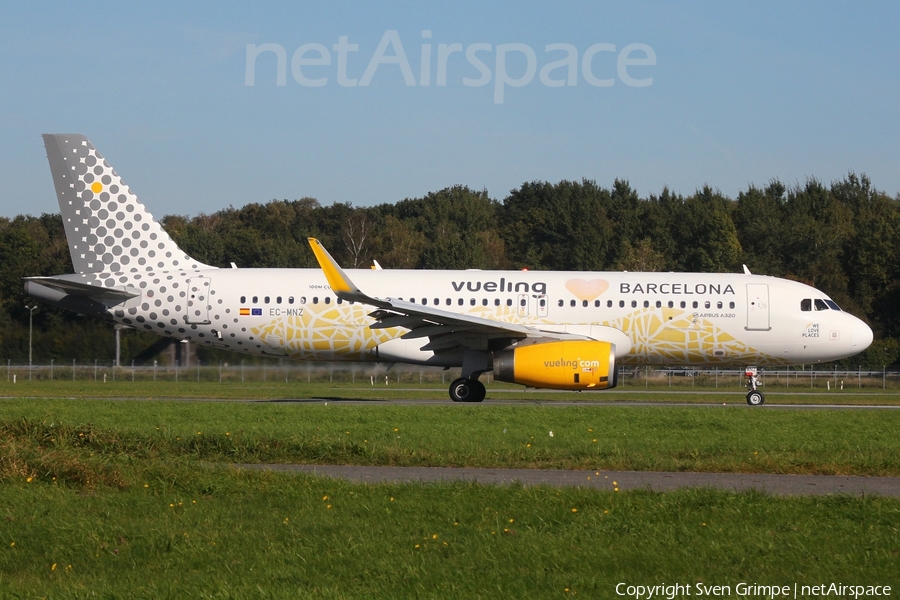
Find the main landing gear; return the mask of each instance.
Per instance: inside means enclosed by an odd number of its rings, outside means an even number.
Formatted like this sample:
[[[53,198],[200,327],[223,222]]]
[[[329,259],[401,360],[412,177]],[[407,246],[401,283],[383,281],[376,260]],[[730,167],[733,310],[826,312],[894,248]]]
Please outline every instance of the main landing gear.
[[[458,378],[451,383],[449,390],[451,399],[455,402],[482,402],[486,395],[486,387],[476,378]]]
[[[747,387],[749,391],[746,396],[747,403],[752,406],[759,406],[764,404],[765,400],[764,393],[758,390],[759,380],[757,376],[758,371],[756,367],[747,367],[745,370],[745,375],[747,378]]]

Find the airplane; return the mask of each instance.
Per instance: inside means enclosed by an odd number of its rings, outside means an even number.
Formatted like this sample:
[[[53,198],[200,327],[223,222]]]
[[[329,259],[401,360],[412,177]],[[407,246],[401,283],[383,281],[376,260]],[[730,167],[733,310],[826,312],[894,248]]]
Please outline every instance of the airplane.
[[[449,397],[456,402],[482,402],[487,392],[479,376],[490,371],[495,379],[536,388],[589,391],[615,389],[620,365],[746,366],[749,405],[762,405],[766,399],[757,386],[756,367],[819,363],[844,358],[865,350],[873,340],[872,330],[817,289],[795,281],[744,273],[585,272],[367,269],[343,270],[319,240],[309,238],[319,269],[264,269],[220,268],[202,263],[183,252],[85,136],[73,134],[43,134],[75,274],[26,278],[25,294],[42,302],[175,339],[255,355],[315,361],[369,361],[461,368],[461,376],[450,384]]]

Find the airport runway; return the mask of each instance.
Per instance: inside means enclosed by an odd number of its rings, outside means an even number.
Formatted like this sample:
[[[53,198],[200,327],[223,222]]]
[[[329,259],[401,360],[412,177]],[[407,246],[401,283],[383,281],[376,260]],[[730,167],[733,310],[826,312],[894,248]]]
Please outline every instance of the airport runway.
[[[737,492],[753,490],[783,496],[840,494],[900,497],[900,477],[825,476],[717,473],[551,470],[472,468],[343,466],[331,465],[275,465],[241,464],[235,468],[301,473],[362,483],[392,483],[466,481],[492,485],[515,484],[566,487],[581,487],[605,490],[640,490],[667,491],[695,487],[715,488]]]
[[[889,405],[885,404],[871,405],[829,404],[780,404],[768,402],[762,406],[749,406],[743,398],[724,402],[687,402],[615,400],[591,401],[544,400],[527,398],[515,399],[489,399],[477,405],[515,405],[571,407],[577,406],[620,407],[703,407],[714,408],[718,407],[745,408],[749,410],[784,409],[845,409],[849,410],[870,409],[881,409],[900,410],[900,405]],[[307,399],[246,400],[248,402],[303,403],[370,405],[434,405],[457,406],[478,406],[470,403],[456,403],[448,400],[424,399],[380,399],[311,398]]]
[[[742,396],[736,396],[724,402],[688,402],[625,400],[597,400],[577,401],[524,398],[488,399],[478,404],[452,402],[448,399],[376,399],[331,397],[258,399],[230,398],[170,397],[163,396],[151,397],[130,396],[124,397],[80,396],[59,398],[74,400],[80,399],[122,401],[160,401],[210,403],[265,403],[359,405],[379,406],[388,405],[420,405],[470,407],[490,405],[568,407],[657,407],[661,408],[692,407],[721,408],[726,407],[753,410],[800,409],[851,410],[900,410],[900,404],[829,404],[807,403],[778,404],[775,397],[762,406],[752,407],[746,404]],[[26,396],[14,397],[0,397],[8,400],[30,398]],[[47,397],[41,396],[32,399],[43,399]],[[878,394],[855,394],[877,396]]]

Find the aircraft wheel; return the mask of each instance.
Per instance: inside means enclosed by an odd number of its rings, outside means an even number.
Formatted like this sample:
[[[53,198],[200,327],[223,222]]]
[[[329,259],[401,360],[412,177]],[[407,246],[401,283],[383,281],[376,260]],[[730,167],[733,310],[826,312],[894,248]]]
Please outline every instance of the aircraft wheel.
[[[764,394],[758,390],[754,390],[749,392],[746,397],[747,403],[752,406],[760,406],[764,404],[765,400]]]
[[[476,391],[472,385],[472,380],[464,378],[458,378],[451,383],[449,390],[451,400],[455,402],[469,402]]]
[[[473,402],[481,402],[485,399],[486,395],[486,389],[483,383],[476,379],[472,379],[472,387],[474,388],[474,392],[472,398],[468,401]]]
[[[482,402],[486,394],[486,390],[483,384],[476,379],[459,378],[452,382],[449,389],[450,397],[454,402]]]

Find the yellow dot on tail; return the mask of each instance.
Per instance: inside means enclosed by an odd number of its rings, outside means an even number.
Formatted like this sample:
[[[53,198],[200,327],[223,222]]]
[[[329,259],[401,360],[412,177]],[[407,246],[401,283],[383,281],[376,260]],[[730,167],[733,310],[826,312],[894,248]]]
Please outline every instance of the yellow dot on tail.
[[[103,185],[99,182],[95,181],[91,186],[91,190],[95,193],[99,193],[103,190]]]

